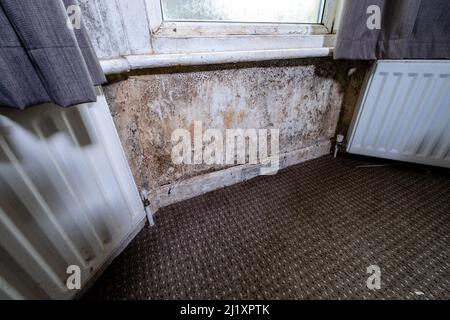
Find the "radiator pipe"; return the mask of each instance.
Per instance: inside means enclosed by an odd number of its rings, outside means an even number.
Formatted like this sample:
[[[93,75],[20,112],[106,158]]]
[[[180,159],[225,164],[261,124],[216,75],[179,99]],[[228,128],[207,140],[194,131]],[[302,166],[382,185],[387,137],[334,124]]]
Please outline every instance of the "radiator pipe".
[[[153,213],[150,207],[151,204],[148,198],[149,191],[145,190],[145,189],[141,191],[141,197],[144,207],[147,218],[148,221],[150,226],[154,226],[155,225],[153,217]]]
[[[337,157],[339,151],[339,148],[344,145],[344,135],[340,134],[338,134],[336,138],[335,148],[334,149],[334,158],[338,158]]]

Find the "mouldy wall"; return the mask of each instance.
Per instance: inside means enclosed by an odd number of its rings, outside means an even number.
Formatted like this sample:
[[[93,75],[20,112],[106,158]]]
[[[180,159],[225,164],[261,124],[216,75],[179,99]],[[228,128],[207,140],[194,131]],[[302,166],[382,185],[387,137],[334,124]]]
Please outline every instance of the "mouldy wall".
[[[175,129],[184,128],[193,131],[193,121],[202,121],[204,130],[210,128],[224,129],[233,128],[280,128],[280,153],[287,153],[302,149],[332,139],[335,135],[340,115],[345,114],[339,126],[346,131],[364,75],[369,66],[365,63],[352,63],[340,61],[334,61],[330,58],[321,58],[241,64],[146,70],[130,74],[126,77],[111,79],[104,89],[112,113],[138,186],[151,190],[155,190],[167,184],[176,184],[189,178],[225,168],[224,166],[193,165],[173,165],[171,159],[171,134]]]

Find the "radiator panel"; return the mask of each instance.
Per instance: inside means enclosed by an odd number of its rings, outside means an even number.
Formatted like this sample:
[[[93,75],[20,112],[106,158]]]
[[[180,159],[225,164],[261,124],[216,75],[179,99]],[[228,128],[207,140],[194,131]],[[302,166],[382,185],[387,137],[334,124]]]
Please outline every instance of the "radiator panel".
[[[444,61],[379,61],[374,66],[368,78],[350,130],[350,136],[347,151],[350,153],[450,168],[450,62]]]
[[[65,109],[50,105],[43,105],[23,111],[1,109],[0,118],[0,299],[40,299],[44,298],[65,299],[73,297],[78,291],[67,290],[66,283],[68,265],[77,265],[81,267],[82,288],[134,230],[146,216],[105,99],[102,95],[98,95],[98,102]]]

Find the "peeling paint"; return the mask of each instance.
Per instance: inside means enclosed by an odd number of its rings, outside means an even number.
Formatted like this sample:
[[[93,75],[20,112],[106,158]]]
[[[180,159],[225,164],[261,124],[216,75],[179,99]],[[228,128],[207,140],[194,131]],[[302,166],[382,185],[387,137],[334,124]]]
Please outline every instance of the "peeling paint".
[[[166,185],[173,185],[190,178],[223,169],[228,167],[215,165],[173,165],[171,161],[171,135],[174,130],[180,128],[193,130],[193,121],[202,121],[204,130],[211,128],[217,129],[240,128],[280,128],[280,153],[288,153],[303,149],[322,141],[328,141],[334,137],[341,113],[347,118],[342,121],[344,128],[357,98],[357,89],[362,81],[361,76],[367,69],[367,64],[363,63],[357,64],[356,77],[348,74],[350,63],[323,58],[324,59],[307,59],[192,67],[145,70],[133,73],[127,78],[112,82],[103,88],[138,185],[152,191]]]

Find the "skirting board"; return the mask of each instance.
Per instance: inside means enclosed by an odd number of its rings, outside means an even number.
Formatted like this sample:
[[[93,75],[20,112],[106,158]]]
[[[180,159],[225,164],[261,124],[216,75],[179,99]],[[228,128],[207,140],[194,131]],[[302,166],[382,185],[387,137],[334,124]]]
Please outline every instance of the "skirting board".
[[[260,175],[260,170],[261,165],[249,165],[240,165],[188,179],[183,181],[177,182],[163,186],[150,193],[151,210],[156,213],[159,209],[181,201],[196,197],[209,192],[255,178]],[[314,145],[291,152],[280,155],[280,170],[284,168],[326,155],[330,153],[331,145],[331,141],[322,141]]]

